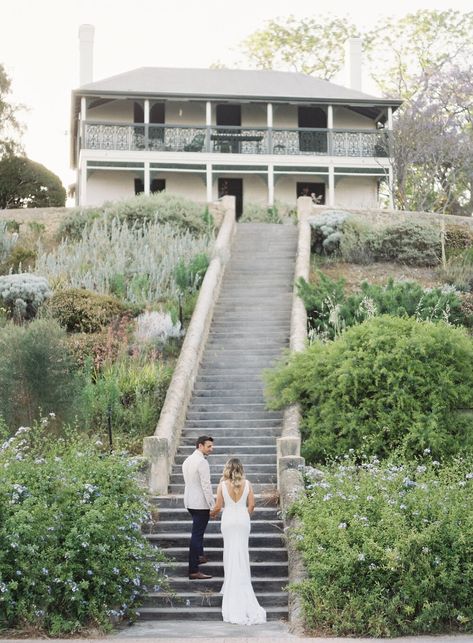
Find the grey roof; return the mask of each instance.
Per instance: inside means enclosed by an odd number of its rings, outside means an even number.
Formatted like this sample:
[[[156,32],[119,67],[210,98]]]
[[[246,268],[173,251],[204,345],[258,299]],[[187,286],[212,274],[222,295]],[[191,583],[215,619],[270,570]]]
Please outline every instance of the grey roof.
[[[380,105],[399,105],[401,101],[376,97],[357,91],[314,77],[299,73],[268,70],[242,70],[143,67],[82,86],[73,93],[77,95],[87,95],[134,94],[142,96],[150,95],[184,97],[234,98],[245,99],[321,101],[368,103]]]

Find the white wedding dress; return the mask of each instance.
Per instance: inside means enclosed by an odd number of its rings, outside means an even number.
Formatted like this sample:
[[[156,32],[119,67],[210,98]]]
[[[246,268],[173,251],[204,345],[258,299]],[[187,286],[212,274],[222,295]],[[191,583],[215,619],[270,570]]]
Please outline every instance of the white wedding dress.
[[[259,604],[252,588],[249,555],[250,518],[246,504],[249,491],[249,483],[245,479],[245,486],[241,497],[236,503],[230,496],[225,482],[221,483],[224,502],[224,507],[221,522],[221,531],[223,535],[224,547],[223,557],[224,565],[224,581],[221,591],[223,595],[222,604],[222,611],[223,621],[235,624],[246,625],[252,625],[266,622],[266,612]]]

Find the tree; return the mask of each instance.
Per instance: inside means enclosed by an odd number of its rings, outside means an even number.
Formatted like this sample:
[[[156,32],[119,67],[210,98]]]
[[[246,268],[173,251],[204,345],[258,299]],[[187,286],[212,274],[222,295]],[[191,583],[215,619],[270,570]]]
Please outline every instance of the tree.
[[[65,206],[66,192],[59,178],[52,172],[42,165],[22,156],[14,156],[10,154],[0,160],[0,208],[11,208]]]
[[[16,117],[16,113],[22,107],[9,102],[8,98],[11,91],[11,82],[2,64],[0,64],[0,159],[3,155],[21,151],[18,144],[14,139],[13,135],[21,131],[20,125]]]
[[[426,89],[433,74],[437,75],[453,66],[458,68],[467,66],[473,55],[473,43],[471,36],[473,29],[473,12],[463,12],[455,10],[420,10],[398,19],[390,17],[383,20],[375,29],[364,34],[364,49],[370,65],[370,74],[384,94],[410,100],[416,93]]]
[[[451,68],[420,78],[420,90],[406,102],[396,119],[391,143],[395,184],[394,201],[400,209],[436,211],[469,215],[473,208],[473,69]]]
[[[253,33],[242,43],[242,50],[251,62],[259,68],[266,69],[289,69],[329,80],[336,74],[343,65],[344,55],[344,43],[348,37],[356,35],[357,31],[356,27],[345,19],[321,15],[314,18],[305,18],[299,20],[292,16],[267,21],[264,28]]]

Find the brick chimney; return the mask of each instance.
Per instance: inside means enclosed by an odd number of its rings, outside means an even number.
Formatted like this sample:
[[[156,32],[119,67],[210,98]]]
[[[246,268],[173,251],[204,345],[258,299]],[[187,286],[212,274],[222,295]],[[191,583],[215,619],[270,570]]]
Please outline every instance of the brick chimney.
[[[345,61],[347,85],[350,89],[361,91],[362,89],[362,39],[358,37],[352,37],[347,40],[345,44]]]
[[[95,29],[93,25],[87,24],[82,24],[79,28],[79,58],[80,86],[93,82],[93,55],[94,35]]]

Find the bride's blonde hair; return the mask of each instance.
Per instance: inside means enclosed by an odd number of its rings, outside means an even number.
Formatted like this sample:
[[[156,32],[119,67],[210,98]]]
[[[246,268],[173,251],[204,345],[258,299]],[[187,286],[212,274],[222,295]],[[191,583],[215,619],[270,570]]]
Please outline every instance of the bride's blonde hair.
[[[241,462],[238,458],[230,458],[226,463],[224,467],[223,474],[223,480],[229,480],[232,486],[236,489],[240,488],[242,484],[244,477],[244,471],[243,466]]]

